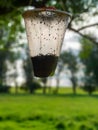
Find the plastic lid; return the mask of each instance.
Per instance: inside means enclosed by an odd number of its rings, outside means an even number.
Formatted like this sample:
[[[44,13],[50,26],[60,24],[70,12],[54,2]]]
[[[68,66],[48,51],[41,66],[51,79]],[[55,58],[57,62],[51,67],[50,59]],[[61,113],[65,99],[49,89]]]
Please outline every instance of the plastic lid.
[[[48,11],[60,14],[69,16],[71,18],[72,15],[69,13],[68,12],[59,10],[54,7],[44,7],[42,8],[38,8],[30,10],[28,10],[23,13],[23,17],[28,17],[32,16],[32,12],[39,12]]]

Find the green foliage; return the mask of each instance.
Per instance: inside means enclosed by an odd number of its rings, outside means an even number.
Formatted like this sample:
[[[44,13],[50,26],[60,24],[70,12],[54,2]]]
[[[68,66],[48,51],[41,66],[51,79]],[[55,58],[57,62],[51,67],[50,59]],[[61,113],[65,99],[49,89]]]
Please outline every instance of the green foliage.
[[[6,85],[6,76],[7,78],[6,74],[8,70],[8,66],[7,61],[11,63],[12,64],[14,64],[17,59],[21,57],[20,56],[19,51],[15,52],[14,50],[13,52],[13,47],[15,50],[14,46],[17,46],[17,37],[19,32],[17,31],[22,31],[20,30],[24,27],[21,26],[21,18],[18,12],[17,14],[17,11],[12,11],[11,13],[6,15],[7,16],[0,16],[0,39],[1,37],[0,42],[0,78],[1,84],[5,83]],[[4,4],[7,5],[9,4]],[[1,4],[1,0],[0,2]],[[3,2],[5,2],[4,0]],[[18,46],[19,48],[19,45]]]
[[[24,29],[21,23],[21,20],[22,18],[19,11],[21,10],[19,9],[15,9],[9,13],[8,12],[5,16],[5,14],[0,15],[0,39],[1,37],[0,42],[0,80],[1,84],[6,84],[6,79],[9,78],[9,77],[14,79],[15,80],[14,78],[17,78],[16,73],[7,74],[7,73],[9,70],[9,64],[10,64],[15,67],[13,68],[16,69],[16,60],[20,59],[21,57],[21,55],[19,51],[19,48],[21,48],[21,45],[18,44],[19,41],[18,40],[20,33],[22,33]],[[0,1],[0,8],[2,5],[2,8],[6,8],[6,6],[9,10],[12,6],[12,0],[8,1],[4,0],[5,1]],[[7,2],[7,4],[4,3]],[[18,51],[15,51],[16,50]]]
[[[61,53],[60,57],[60,61],[67,69],[68,70],[69,70],[71,74],[70,79],[72,83],[73,89],[73,93],[75,94],[76,93],[77,79],[76,74],[78,70],[78,68],[77,64],[78,64],[77,60],[77,56],[75,56],[71,51],[67,52],[65,51]]]
[[[91,43],[88,39],[82,38],[81,40],[80,38],[80,43],[82,43],[82,50],[81,50],[79,55],[81,59],[87,59],[89,56],[91,52],[94,45],[93,46],[92,41]]]
[[[96,87],[94,86],[88,85],[88,87],[85,83],[85,87],[84,85],[83,90],[84,90],[90,94],[91,95],[96,89]]]
[[[33,81],[31,85],[30,84],[29,89],[30,93],[34,93],[35,91],[36,90],[41,88],[41,87],[40,83]]]
[[[50,0],[49,3],[49,5],[53,5],[57,8],[64,10],[65,10],[72,13],[73,14],[78,14],[86,12],[88,12],[91,8],[96,6],[97,3],[98,5],[98,2],[95,0],[95,1],[81,0],[78,1],[78,0],[73,1],[73,0],[68,1],[70,0],[52,0],[54,1]]]
[[[35,81],[31,81],[33,82],[30,82],[29,86],[27,86],[29,84],[26,84],[26,86],[22,86],[21,89],[25,90],[26,91],[30,91],[28,92],[33,93],[38,89],[42,88],[41,84]]]
[[[88,91],[90,95],[94,90],[95,92],[97,85],[98,87],[98,68],[97,70],[98,66],[98,47],[96,46],[91,42],[85,39],[82,39],[81,42],[82,48],[79,55],[80,57],[80,59],[84,66],[85,67],[84,72],[85,75],[83,79],[84,83],[84,90]]]
[[[77,58],[71,51],[67,52],[65,51],[61,53],[60,57],[60,61],[66,66],[67,66],[68,69],[73,73],[75,73],[76,72],[78,68],[77,67]]]
[[[6,1],[8,0],[1,0],[0,2],[0,6],[3,7],[7,7],[8,8],[12,6],[12,0]]]
[[[0,93],[9,93],[10,87],[11,86],[1,85],[0,86]]]

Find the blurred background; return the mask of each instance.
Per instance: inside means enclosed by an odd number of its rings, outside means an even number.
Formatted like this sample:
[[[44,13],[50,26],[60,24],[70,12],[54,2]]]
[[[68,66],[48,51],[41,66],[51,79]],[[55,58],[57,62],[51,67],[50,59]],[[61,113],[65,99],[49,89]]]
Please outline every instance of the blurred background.
[[[43,130],[47,129],[52,130],[63,130],[67,129],[84,130],[98,130],[98,102],[97,104],[98,96],[98,35],[98,0],[34,0],[0,0],[0,130],[12,130],[16,129],[20,130],[24,129]],[[65,35],[64,41],[56,70],[54,76],[46,78],[37,78],[33,76],[33,71],[28,48],[28,44],[26,34],[24,22],[22,15],[25,10],[30,9],[45,7],[51,6],[61,10],[69,12],[72,14],[72,18]]]

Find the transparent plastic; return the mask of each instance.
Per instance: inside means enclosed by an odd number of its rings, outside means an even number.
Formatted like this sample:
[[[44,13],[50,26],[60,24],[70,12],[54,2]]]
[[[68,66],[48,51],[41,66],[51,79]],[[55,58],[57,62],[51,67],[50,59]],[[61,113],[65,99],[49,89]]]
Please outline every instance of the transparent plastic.
[[[30,54],[33,65],[34,73],[35,76],[40,77],[46,77],[51,75],[54,73],[57,63],[63,41],[68,24],[70,20],[70,14],[67,13],[62,11],[51,9],[33,9],[35,10],[30,10],[25,12],[23,15],[25,22],[27,37],[29,45]]]

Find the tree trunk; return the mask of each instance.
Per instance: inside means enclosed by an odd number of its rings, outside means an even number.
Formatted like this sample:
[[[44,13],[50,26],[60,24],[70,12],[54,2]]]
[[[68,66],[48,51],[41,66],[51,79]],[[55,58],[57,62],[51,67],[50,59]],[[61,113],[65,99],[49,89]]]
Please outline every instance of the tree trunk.
[[[18,87],[16,85],[15,90],[16,95],[18,92]]]
[[[48,87],[48,92],[51,93],[51,86]]]
[[[72,76],[71,79],[72,84],[73,94],[76,94],[77,80],[75,76]]]
[[[57,76],[56,83],[56,88],[54,93],[57,94],[59,90],[59,86],[60,82],[59,76]]]
[[[43,90],[43,94],[46,94],[46,85],[44,85]]]
[[[43,88],[43,94],[46,94],[46,90],[47,86],[46,87],[47,82],[47,78],[42,78],[42,81],[44,85]]]
[[[76,92],[76,85],[73,84],[73,93],[75,96]]]
[[[17,95],[18,91],[18,86],[16,82],[15,87],[15,92]]]

